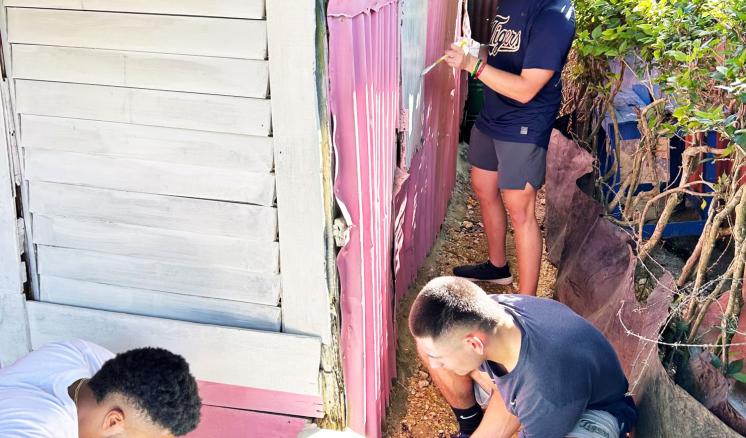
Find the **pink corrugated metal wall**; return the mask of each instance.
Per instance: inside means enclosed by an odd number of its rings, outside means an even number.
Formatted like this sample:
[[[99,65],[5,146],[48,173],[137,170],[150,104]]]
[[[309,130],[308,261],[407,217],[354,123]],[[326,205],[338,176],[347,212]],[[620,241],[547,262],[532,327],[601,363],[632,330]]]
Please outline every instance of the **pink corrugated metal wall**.
[[[328,5],[330,105],[333,121],[336,167],[334,189],[336,198],[349,226],[349,240],[339,253],[337,261],[340,279],[342,324],[341,343],[351,429],[368,437],[380,438],[380,427],[386,407],[392,379],[395,375],[395,301],[409,284],[437,235],[455,179],[455,158],[464,87],[462,77],[443,65],[425,77],[424,106],[423,147],[413,158],[409,173],[398,169],[396,135],[400,105],[399,13],[397,0],[330,0]],[[427,10],[428,30],[426,63],[435,61],[453,40],[459,19],[458,0],[431,0]],[[399,295],[394,293],[394,278]]]
[[[340,1],[329,1],[327,13],[329,36],[330,103],[334,126],[334,141],[337,166],[334,187],[336,198],[350,226],[350,240],[338,254],[338,268],[340,277],[342,325],[341,342],[351,429],[370,437],[380,437],[380,425],[387,403],[391,380],[394,374],[395,339],[393,329],[393,278],[391,266],[392,240],[392,192],[394,172],[396,167],[396,130],[399,108],[398,51],[398,12],[396,0],[384,1]]]
[[[414,157],[408,172],[398,171],[395,201],[395,285],[397,297],[401,297],[407,290],[435,240],[442,224],[455,181],[456,159],[460,124],[466,92],[465,73],[457,73],[445,65],[441,65],[424,77],[424,98],[425,118],[423,129],[423,146]],[[450,0],[429,0],[426,66],[440,57],[444,51],[461,33],[461,3]]]

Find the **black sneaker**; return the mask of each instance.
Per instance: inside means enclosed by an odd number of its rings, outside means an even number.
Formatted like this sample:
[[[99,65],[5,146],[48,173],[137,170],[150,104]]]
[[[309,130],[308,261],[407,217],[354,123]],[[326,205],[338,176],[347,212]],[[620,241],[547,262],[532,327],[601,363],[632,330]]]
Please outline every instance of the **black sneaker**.
[[[475,281],[481,281],[504,285],[508,285],[512,284],[513,279],[511,275],[508,263],[507,263],[502,267],[495,267],[489,260],[483,263],[475,265],[467,265],[455,267],[453,270],[453,275]]]

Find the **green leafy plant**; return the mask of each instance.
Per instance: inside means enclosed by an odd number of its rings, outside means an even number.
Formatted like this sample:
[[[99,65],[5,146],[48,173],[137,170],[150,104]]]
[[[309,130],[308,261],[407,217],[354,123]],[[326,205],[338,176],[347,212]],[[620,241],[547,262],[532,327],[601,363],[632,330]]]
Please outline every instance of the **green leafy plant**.
[[[687,331],[678,340],[693,342],[697,340],[699,328],[710,305],[724,293],[729,292],[729,300],[723,316],[717,352],[725,372],[740,377],[743,362],[729,364],[728,346],[735,332],[743,301],[742,282],[746,260],[746,191],[742,182],[742,169],[746,162],[746,3],[740,0],[583,0],[576,2],[577,35],[570,63],[566,73],[566,111],[574,114],[571,132],[578,143],[593,153],[603,146],[614,161],[606,174],[597,174],[596,185],[599,195],[612,178],[621,159],[618,146],[612,154],[608,136],[606,145],[597,145],[598,133],[607,113],[618,129],[614,101],[627,75],[632,75],[647,88],[654,102],[638,111],[638,127],[642,137],[634,154],[632,164],[613,199],[599,198],[610,213],[617,207],[621,212],[620,225],[638,228],[638,255],[643,263],[661,239],[663,230],[685,194],[703,196],[700,207],[708,209],[704,230],[677,280],[679,300],[686,300],[685,312],[676,318],[686,322]],[[641,167],[654,164],[656,146],[674,135],[688,139],[689,147],[682,157],[679,187],[654,187],[652,192],[638,193]],[[715,242],[727,235],[733,242],[733,260],[720,278],[705,282]],[[703,160],[728,160],[733,168],[716,182],[690,181],[690,176]],[[641,230],[649,209],[656,203],[664,203],[651,237],[643,240]],[[721,149],[705,144],[705,135],[715,132],[725,145]],[[705,184],[712,190],[707,195],[692,190],[695,184]]]

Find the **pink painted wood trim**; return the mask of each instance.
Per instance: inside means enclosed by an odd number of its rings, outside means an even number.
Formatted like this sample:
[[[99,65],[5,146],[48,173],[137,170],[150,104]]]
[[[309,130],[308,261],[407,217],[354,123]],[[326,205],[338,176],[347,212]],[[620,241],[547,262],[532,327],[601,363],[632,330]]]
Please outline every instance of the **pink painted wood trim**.
[[[186,438],[244,438],[251,437],[274,438],[285,438],[296,437],[309,421],[301,418],[277,415],[219,407],[203,405],[201,422],[196,431],[186,435]]]
[[[319,418],[323,417],[323,402],[321,396],[314,396],[275,391],[202,381],[198,381],[199,392],[204,404],[219,407],[223,407],[292,415],[303,417],[310,417]]]

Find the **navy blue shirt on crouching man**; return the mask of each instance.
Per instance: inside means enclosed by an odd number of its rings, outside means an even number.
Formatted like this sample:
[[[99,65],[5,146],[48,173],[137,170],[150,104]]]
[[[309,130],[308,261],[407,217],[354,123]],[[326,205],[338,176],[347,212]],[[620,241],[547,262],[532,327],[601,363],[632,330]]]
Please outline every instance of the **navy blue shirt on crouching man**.
[[[492,299],[504,306],[515,318],[522,332],[520,355],[516,367],[509,373],[495,378],[495,383],[509,411],[519,419],[523,426],[519,438],[564,438],[574,427],[585,410],[600,410],[612,414],[617,420],[622,436],[635,425],[637,417],[634,401],[627,395],[628,383],[614,349],[606,338],[592,325],[563,304],[550,299],[508,294],[500,295],[490,295]],[[482,371],[486,371],[489,364],[482,364]]]
[[[502,0],[498,6],[492,26],[488,64],[500,70],[519,75],[523,69],[541,69],[554,71],[554,75],[532,100],[524,104],[500,94],[484,86],[484,105],[476,124],[477,128],[494,139],[522,143],[533,143],[541,147],[547,147],[553,124],[560,106],[562,94],[561,76],[575,33],[575,22],[574,9],[570,0]]]

